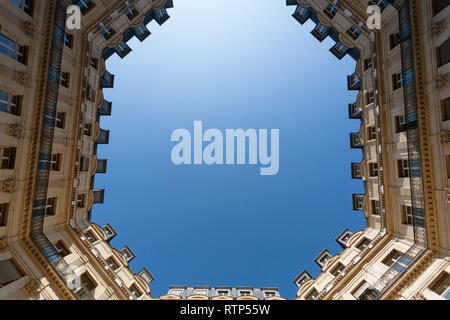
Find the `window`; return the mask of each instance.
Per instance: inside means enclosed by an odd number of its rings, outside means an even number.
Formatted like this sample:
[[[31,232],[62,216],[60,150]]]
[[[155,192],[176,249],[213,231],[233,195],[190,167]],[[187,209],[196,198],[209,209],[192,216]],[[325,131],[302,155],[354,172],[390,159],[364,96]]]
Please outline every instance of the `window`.
[[[96,58],[90,57],[90,66],[94,68],[95,69],[99,68],[98,67],[98,59]]]
[[[22,96],[14,95],[10,94],[6,91],[0,90],[0,110],[1,112],[5,112],[13,115],[20,116],[20,112],[22,100]]]
[[[25,275],[19,269],[14,261],[10,259],[11,260],[8,260],[0,261],[0,288],[23,277]]]
[[[402,219],[402,223],[406,225],[413,225],[413,216],[412,207],[410,206],[401,205],[401,211]]]
[[[85,234],[85,235],[89,242],[93,243],[97,241],[97,239],[93,234],[91,231],[87,231]]]
[[[372,60],[370,57],[369,59],[365,59],[364,62],[364,71],[366,71],[372,67]]]
[[[5,34],[0,33],[0,53],[2,53],[19,62],[23,64],[27,64],[27,57],[28,47],[17,44],[16,42],[9,38],[4,35]]]
[[[73,35],[66,33],[64,35],[64,43],[68,48],[72,49],[73,47]]]
[[[448,6],[450,5],[450,0],[433,0],[433,9],[434,15],[436,15],[443,10]]]
[[[443,121],[447,121],[450,120],[450,97],[443,100],[441,100],[442,116]]]
[[[229,292],[228,290],[218,290],[218,296],[228,296]]]
[[[401,159],[399,160],[398,161],[398,165],[399,177],[402,178],[408,178],[409,176],[409,161],[406,159]]]
[[[168,294],[170,295],[181,296],[182,296],[182,295],[184,291],[184,289],[171,289]]]
[[[119,267],[118,263],[111,257],[106,260],[106,261],[109,267],[114,271],[117,271],[115,270],[119,269]]]
[[[111,39],[116,33],[116,32],[112,27],[108,25],[102,29],[101,33],[104,37],[107,40]]]
[[[400,115],[402,116],[396,116],[395,119],[396,133],[398,133],[406,131],[405,125],[406,123],[406,119],[404,115]]]
[[[450,155],[446,155],[446,164],[447,178],[450,179]]]
[[[447,300],[450,300],[450,276],[447,272],[443,272],[437,279],[430,287],[430,289]]]
[[[82,286],[88,291],[92,293],[94,292],[97,285],[96,283],[91,276],[86,273],[83,273],[80,278]]]
[[[440,67],[450,62],[450,38],[449,38],[437,49],[438,61],[438,67]]]
[[[398,33],[394,33],[396,34],[391,34],[390,37],[390,48],[391,50],[398,46],[400,43],[400,34]]]
[[[331,19],[333,19],[336,15],[338,11],[337,8],[330,4],[328,4],[327,8],[324,9],[324,13]]]
[[[370,127],[368,127],[368,140],[375,140],[377,136],[376,133],[376,127],[372,126]]]
[[[345,268],[345,267],[342,263],[338,263],[330,272],[332,275],[336,277],[340,275]]]
[[[369,171],[370,177],[378,177],[378,163],[369,163]]]
[[[373,91],[371,92],[367,92],[366,95],[366,104],[370,104],[374,102],[375,101],[374,98],[374,93]]]
[[[381,215],[381,212],[380,201],[376,200],[372,200],[371,202],[372,208],[372,215]]]
[[[84,208],[85,206],[85,199],[86,195],[84,194],[79,194],[77,200],[77,207],[80,208]]]
[[[361,300],[368,300],[368,297],[371,291],[369,282],[363,281],[352,291],[352,294],[356,299]]]
[[[136,299],[142,296],[142,292],[133,284],[129,287],[129,289],[131,293]]]
[[[87,99],[92,102],[95,102],[95,93],[91,86],[88,85],[87,92]]]
[[[314,300],[319,294],[318,292],[314,287],[305,297],[306,300]]]
[[[53,198],[48,198],[46,202],[45,211],[45,216],[54,216],[56,213],[56,204],[57,198],[55,197],[51,197]]]
[[[14,169],[15,164],[16,152],[16,148],[10,147],[0,146],[0,169]]]
[[[6,226],[7,222],[7,220],[9,209],[9,203],[1,203],[0,206],[0,227]]]
[[[13,3],[23,11],[29,15],[32,16],[33,6],[33,0],[11,0]]]
[[[358,28],[356,26],[352,25],[347,31],[347,34],[350,35],[351,38],[355,40],[361,35],[362,31]]]
[[[57,242],[56,241],[55,246],[56,248],[62,257],[66,257],[67,256],[71,253],[67,246],[61,240]]]
[[[77,1],[72,1],[72,3],[80,7],[81,13],[84,15],[88,13],[94,6],[95,8],[95,3],[92,2],[92,0],[75,0]]]
[[[251,296],[251,291],[245,290],[241,291],[240,290],[240,295],[243,296]]]
[[[194,292],[195,295],[202,295],[207,296],[208,294],[208,289],[195,289]]]
[[[68,72],[65,72],[61,71],[60,74],[60,84],[65,87],[68,88],[69,86],[69,80],[70,76]]]
[[[81,157],[81,161],[80,170],[82,172],[88,172],[89,170],[89,158],[85,157]]]
[[[53,171],[60,171],[61,167],[61,154],[53,154],[51,157],[50,166],[50,170]]]
[[[270,291],[266,291],[265,293],[265,297],[268,298],[274,297],[276,296],[276,292]]]
[[[356,246],[357,249],[361,251],[362,251],[367,248],[371,241],[369,239],[365,238],[359,242]]]
[[[403,77],[402,73],[397,73],[392,76],[393,90],[394,91],[398,90],[398,89],[402,88],[403,84]]]
[[[92,124],[90,124],[86,123],[84,126],[84,135],[89,136],[93,135],[92,134]]]
[[[58,128],[64,129],[65,127],[65,123],[66,113],[64,112],[58,112],[56,113],[55,126]]]
[[[130,21],[134,19],[138,14],[139,13],[134,6],[130,6],[126,11],[126,14],[128,18]]]
[[[388,254],[385,259],[381,262],[389,267],[391,267],[399,261],[402,256],[402,254],[396,250],[394,250]]]

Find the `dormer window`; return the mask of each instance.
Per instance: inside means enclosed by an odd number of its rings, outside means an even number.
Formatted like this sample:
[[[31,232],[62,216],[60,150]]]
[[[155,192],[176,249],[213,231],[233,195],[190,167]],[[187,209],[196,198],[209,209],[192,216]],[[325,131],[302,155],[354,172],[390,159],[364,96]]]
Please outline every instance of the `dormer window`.
[[[102,227],[102,228],[106,234],[107,238],[107,241],[109,241],[117,235],[117,233],[110,224],[108,224]]]
[[[312,278],[306,270],[303,270],[297,277],[294,281],[294,282],[299,289],[304,283]]]
[[[265,297],[268,298],[274,297],[276,296],[276,292],[272,291],[266,291],[265,293]]]
[[[332,256],[330,252],[326,249],[325,249],[318,255],[314,261],[322,268],[323,268],[326,263]]]
[[[355,179],[360,179],[362,178],[360,168],[360,164],[358,163],[352,163],[351,166],[352,178]]]
[[[207,289],[195,289],[194,292],[195,295],[202,295],[206,296],[208,295],[208,291],[210,290]]]
[[[353,234],[352,232],[351,232],[347,229],[346,229],[335,239],[341,247],[345,248],[347,247],[347,243],[349,239]]]
[[[239,292],[241,296],[251,296],[252,294],[253,293],[249,290],[243,290]]]
[[[168,295],[181,296],[183,295],[184,291],[184,289],[170,289]]]
[[[363,208],[364,194],[353,194],[353,210],[357,211],[358,210],[362,210]]]
[[[227,296],[229,295],[229,291],[227,290],[218,290],[217,292],[218,296]]]
[[[135,255],[128,246],[125,246],[121,251],[125,258],[128,263],[135,258]]]

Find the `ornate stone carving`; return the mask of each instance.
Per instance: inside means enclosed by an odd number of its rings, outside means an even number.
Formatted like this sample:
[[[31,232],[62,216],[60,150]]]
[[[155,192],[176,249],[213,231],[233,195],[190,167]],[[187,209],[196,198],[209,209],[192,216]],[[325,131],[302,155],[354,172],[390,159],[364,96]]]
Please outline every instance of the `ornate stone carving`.
[[[435,23],[433,23],[431,31],[433,36],[439,35],[441,33],[445,30],[446,30],[446,20],[442,20]]]
[[[14,80],[18,83],[22,85],[27,85],[29,80],[29,76],[28,73],[22,72],[16,70],[14,74]]]
[[[441,143],[444,144],[450,143],[450,131],[441,131],[440,135],[441,139]]]
[[[30,298],[33,298],[37,296],[41,290],[39,282],[35,280],[31,280],[25,285],[24,290],[26,291]]]
[[[14,191],[15,187],[15,180],[12,178],[8,178],[8,179],[1,181],[0,182],[0,192],[7,193],[11,193]]]
[[[441,89],[447,87],[449,83],[448,74],[449,76],[448,72],[447,74],[439,75],[438,76],[436,79],[436,87],[437,89]]]
[[[34,32],[35,30],[34,25],[30,22],[23,22],[21,28],[21,29],[27,36],[32,37],[34,36]]]
[[[19,138],[21,134],[22,130],[21,126],[18,124],[11,124],[8,126],[8,130],[7,134],[16,138]]]
[[[417,293],[416,292],[412,298],[414,300],[426,300],[425,296],[422,293],[418,292]]]

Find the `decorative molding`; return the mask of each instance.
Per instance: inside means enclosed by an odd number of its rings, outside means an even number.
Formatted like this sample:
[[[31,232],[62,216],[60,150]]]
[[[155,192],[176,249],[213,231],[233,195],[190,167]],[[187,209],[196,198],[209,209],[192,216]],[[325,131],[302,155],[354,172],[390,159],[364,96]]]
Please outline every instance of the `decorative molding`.
[[[439,21],[432,24],[431,30],[432,36],[436,36],[440,34],[447,29],[447,24],[445,19],[440,21]]]
[[[6,128],[8,128],[7,135],[17,138],[20,138],[22,132],[22,128],[20,124],[11,124]]]
[[[437,76],[436,81],[436,87],[437,89],[441,89],[446,88],[449,84],[449,75],[447,72],[446,74],[440,75]]]
[[[30,22],[27,21],[23,22],[21,26],[21,30],[29,37],[33,37],[35,32],[35,30],[34,25]]]
[[[31,280],[25,285],[24,289],[30,298],[34,298],[35,297],[41,292],[41,288],[40,283],[36,280]]]
[[[440,136],[441,143],[444,144],[450,143],[450,131],[441,131]]]
[[[20,72],[22,71],[15,70],[14,73],[14,81],[15,81],[20,84],[25,86],[26,85],[28,84],[29,80],[29,74],[25,72]]]
[[[411,298],[414,300],[427,300],[423,294],[423,293],[418,292]]]
[[[381,300],[395,300],[399,298],[401,292],[405,289],[409,287],[434,261],[436,258],[432,250],[427,250],[417,262],[417,263],[409,267],[409,268],[400,279],[401,280],[397,281],[383,297],[381,297]],[[417,295],[418,293],[414,294]]]
[[[1,181],[0,182],[0,192],[6,193],[10,193],[14,192],[15,186],[15,181],[12,177],[5,180]]]

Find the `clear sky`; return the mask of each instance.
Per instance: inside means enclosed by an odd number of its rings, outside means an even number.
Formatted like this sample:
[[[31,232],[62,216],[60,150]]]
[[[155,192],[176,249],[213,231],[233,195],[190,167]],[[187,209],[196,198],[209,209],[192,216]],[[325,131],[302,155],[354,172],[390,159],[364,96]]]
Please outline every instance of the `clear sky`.
[[[170,20],[160,27],[153,21],[147,26],[153,34],[142,43],[135,38],[128,43],[133,50],[123,61],[116,54],[108,60],[106,68],[116,76],[114,89],[105,89],[105,98],[113,102],[112,116],[102,118],[101,127],[111,131],[110,144],[99,148],[99,158],[108,158],[108,174],[96,176],[96,187],[106,189],[105,204],[93,207],[93,221],[102,225],[109,221],[120,234],[111,243],[120,250],[127,243],[138,257],[130,264],[136,273],[145,265],[157,279],[150,286],[155,297],[168,293],[169,285],[186,285],[278,287],[283,297],[294,298],[297,290],[292,281],[304,267],[314,276],[320,271],[313,259],[326,247],[334,254],[340,250],[334,239],[345,227],[356,232],[364,227],[363,213],[352,211],[351,193],[363,192],[362,182],[351,180],[350,163],[361,161],[361,151],[349,149],[349,133],[359,131],[359,121],[348,119],[348,104],[356,100],[356,93],[347,91],[345,78],[355,70],[355,62],[349,55],[340,61],[328,51],[334,43],[329,38],[320,44],[310,33],[314,25],[310,22],[302,26],[291,16],[295,8],[285,6],[285,0],[264,0],[264,5],[248,0],[191,0],[175,1]],[[280,172],[274,176],[260,176],[258,166],[175,166],[169,157],[174,144],[170,140],[172,130],[186,128],[192,132],[194,120],[202,120],[205,128],[232,129],[264,128],[280,130]]]

